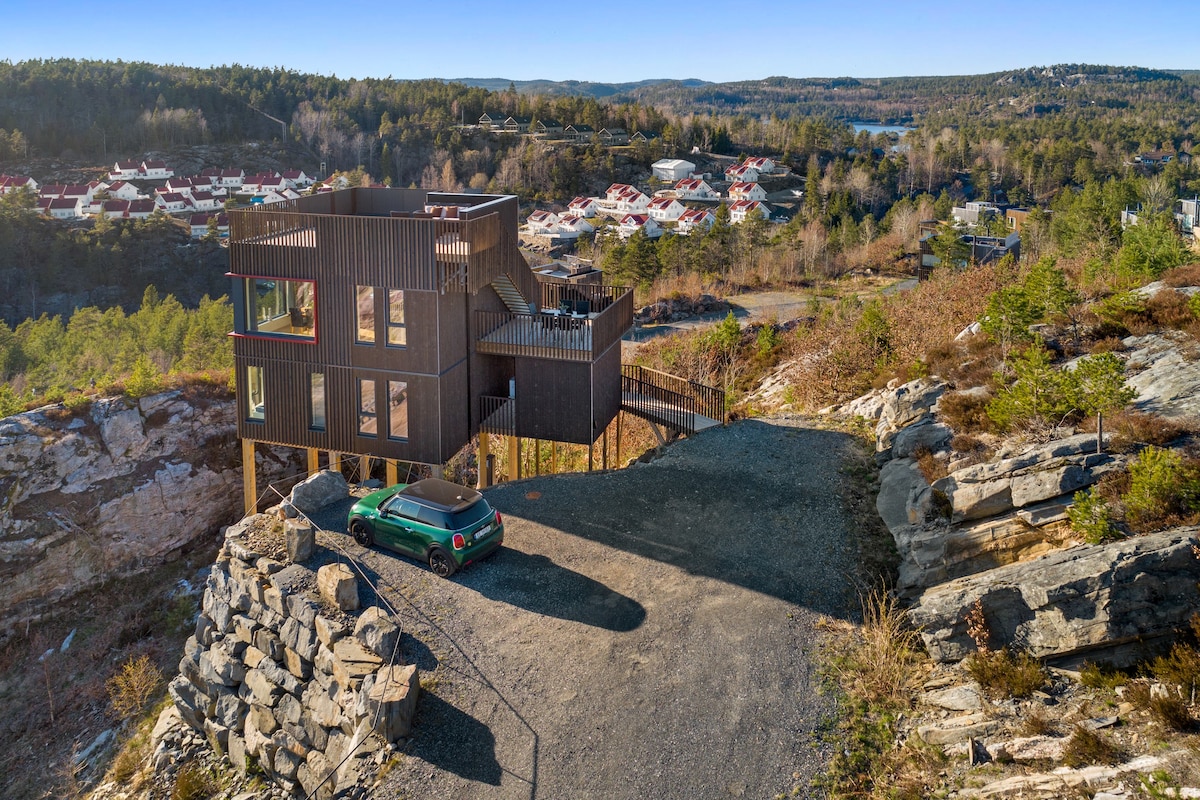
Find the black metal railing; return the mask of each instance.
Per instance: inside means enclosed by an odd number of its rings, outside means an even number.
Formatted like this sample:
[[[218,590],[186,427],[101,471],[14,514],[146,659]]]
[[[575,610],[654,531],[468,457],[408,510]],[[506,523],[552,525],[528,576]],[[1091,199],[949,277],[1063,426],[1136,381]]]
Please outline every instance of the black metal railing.
[[[515,435],[516,428],[515,409],[515,399],[510,397],[501,397],[484,395],[479,397],[480,407],[480,432],[504,435]]]
[[[633,297],[632,291],[618,287],[586,287],[595,290],[571,297],[576,306],[560,311],[558,305],[542,305],[546,311],[531,315],[477,310],[473,317],[476,348],[479,353],[577,361],[593,361],[621,338],[632,325]],[[552,293],[542,297],[543,301],[559,297]],[[576,290],[584,287],[567,287]]]
[[[725,421],[725,391],[646,367],[626,364],[622,366],[622,406],[625,410],[683,433],[694,433],[705,418],[723,425]]]

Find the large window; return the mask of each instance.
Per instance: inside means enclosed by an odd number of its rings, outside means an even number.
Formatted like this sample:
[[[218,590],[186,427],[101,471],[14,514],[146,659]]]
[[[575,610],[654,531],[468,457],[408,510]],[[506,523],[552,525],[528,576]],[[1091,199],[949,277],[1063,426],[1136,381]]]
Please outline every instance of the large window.
[[[387,345],[392,346],[406,346],[406,333],[404,307],[404,290],[388,290],[387,331]]]
[[[299,337],[311,339],[315,338],[315,282],[255,277],[248,277],[244,279],[245,332]]]
[[[356,341],[364,343],[372,343],[376,342],[375,321],[375,309],[374,288],[367,286],[356,286]]]
[[[373,437],[378,435],[378,427],[376,397],[376,382],[372,379],[359,379],[359,424],[358,429],[360,435]]]
[[[388,381],[388,417],[389,439],[408,439],[407,382]]]
[[[246,374],[245,396],[247,401],[246,418],[252,421],[265,421],[265,414],[263,368],[259,366],[247,365]]]
[[[321,373],[310,373],[310,429],[317,431],[326,431],[326,407],[325,376]]]

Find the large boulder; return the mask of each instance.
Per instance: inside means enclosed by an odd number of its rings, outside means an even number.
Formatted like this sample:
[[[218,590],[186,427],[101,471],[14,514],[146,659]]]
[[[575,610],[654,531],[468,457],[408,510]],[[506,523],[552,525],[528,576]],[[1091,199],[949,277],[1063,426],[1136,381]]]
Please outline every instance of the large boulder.
[[[993,647],[1014,646],[1042,659],[1067,665],[1091,659],[1128,667],[1168,642],[1200,607],[1200,560],[1194,555],[1199,528],[1184,528],[1098,545],[1080,545],[928,589],[908,613],[918,629],[933,660],[944,662],[960,660],[976,649],[967,629],[966,615],[976,601],[981,602]]]
[[[329,505],[347,498],[349,494],[349,486],[340,472],[324,470],[314,474],[293,488],[287,499],[289,504],[306,515],[312,515]]]
[[[1200,360],[1187,356],[1195,341],[1185,333],[1172,331],[1166,333],[1126,338],[1123,342],[1127,349],[1125,355],[1128,368],[1127,384],[1139,393],[1132,404],[1136,410],[1173,419],[1200,418]]]
[[[889,458],[895,437],[904,428],[932,416],[933,410],[938,400],[947,388],[947,384],[931,379],[921,378],[890,389],[882,395],[882,405],[876,431],[876,449],[881,458]]]

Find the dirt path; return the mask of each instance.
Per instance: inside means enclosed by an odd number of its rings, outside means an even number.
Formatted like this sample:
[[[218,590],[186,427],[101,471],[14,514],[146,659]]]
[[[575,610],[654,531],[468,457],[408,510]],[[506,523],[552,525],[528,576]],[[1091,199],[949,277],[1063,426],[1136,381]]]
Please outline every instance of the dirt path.
[[[411,561],[355,546],[405,620],[404,655],[420,667],[428,688],[419,703],[416,735],[379,796],[434,798],[766,798],[804,786],[826,764],[830,745],[821,738],[831,725],[832,701],[819,692],[814,655],[822,620],[847,614],[853,548],[846,543],[849,523],[839,501],[839,454],[852,444],[841,434],[807,429],[796,419],[757,419],[734,424],[673,445],[660,459],[622,471],[543,477],[495,487],[486,496],[505,515],[506,547],[445,582]]]

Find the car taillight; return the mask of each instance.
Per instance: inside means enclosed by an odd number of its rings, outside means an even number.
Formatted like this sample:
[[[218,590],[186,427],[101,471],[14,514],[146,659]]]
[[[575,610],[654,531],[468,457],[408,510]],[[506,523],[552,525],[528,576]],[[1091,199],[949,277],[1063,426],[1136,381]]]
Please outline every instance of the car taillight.
[[[495,514],[495,524],[498,526],[502,524],[502,518],[500,512],[496,511]]]
[[[464,536],[459,533],[455,533],[452,538],[453,547],[460,550],[465,548],[466,544]]]

